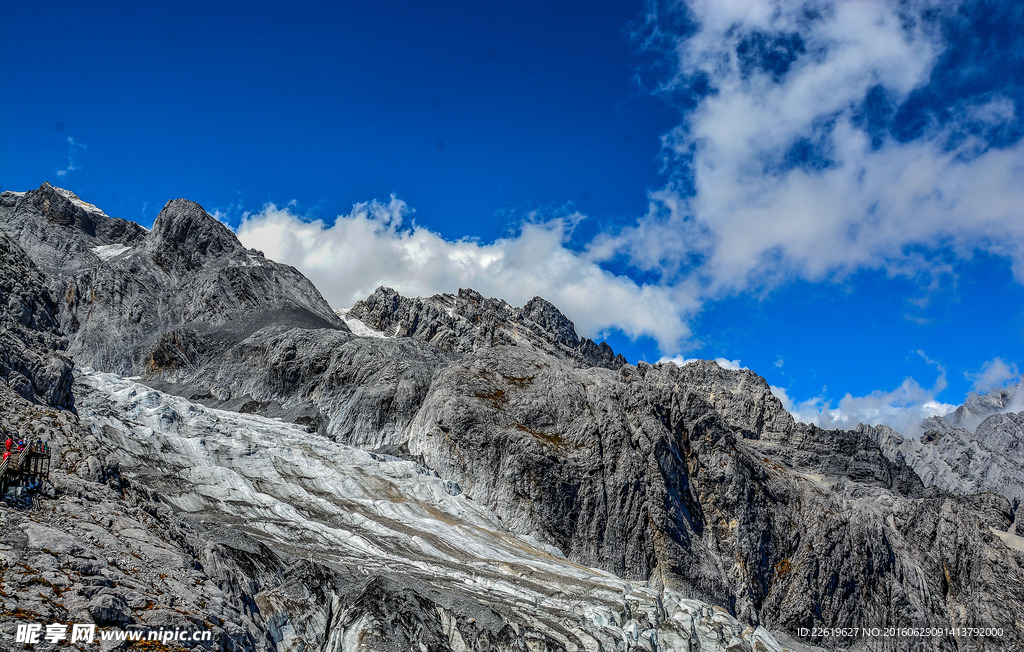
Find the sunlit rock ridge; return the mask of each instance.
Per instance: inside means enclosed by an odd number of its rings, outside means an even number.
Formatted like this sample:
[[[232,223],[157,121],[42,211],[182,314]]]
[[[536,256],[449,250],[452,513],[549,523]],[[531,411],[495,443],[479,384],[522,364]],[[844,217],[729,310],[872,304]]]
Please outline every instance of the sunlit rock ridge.
[[[707,362],[630,365],[605,345],[578,336],[571,320],[539,296],[520,308],[469,291],[410,299],[384,287],[349,309],[334,311],[302,273],[242,247],[231,232],[192,201],[168,201],[151,231],[108,215],[69,192],[45,184],[33,192],[0,194],[4,273],[3,329],[21,352],[4,365],[3,422],[59,444],[52,491],[33,511],[3,511],[5,623],[27,613],[58,620],[86,619],[119,627],[198,624],[215,628],[223,650],[777,650],[838,641],[795,637],[814,627],[1000,627],[1001,638],[934,637],[904,643],[938,650],[1009,649],[1024,646],[1024,525],[1018,510],[1019,465],[992,472],[977,464],[949,464],[935,473],[934,441],[955,439],[1012,458],[1019,413],[1006,412],[986,430],[949,421],[944,435],[911,443],[881,428],[831,432],[794,421],[760,375]],[[879,641],[857,634],[840,642],[851,649],[876,649]],[[76,364],[74,387],[61,375]]]

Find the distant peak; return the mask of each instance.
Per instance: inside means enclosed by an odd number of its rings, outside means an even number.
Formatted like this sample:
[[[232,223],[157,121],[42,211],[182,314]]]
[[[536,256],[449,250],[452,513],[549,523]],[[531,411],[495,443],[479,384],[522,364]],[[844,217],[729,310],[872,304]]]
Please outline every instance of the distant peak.
[[[77,195],[72,191],[58,186],[53,185],[49,182],[45,180],[35,192],[41,193],[47,195],[59,195],[69,199],[79,199]]]
[[[54,186],[45,180],[35,192],[49,198],[62,198],[77,207],[88,212],[104,216],[107,216],[106,213],[96,206],[82,200],[72,191],[62,187]]]
[[[183,198],[167,201],[154,223],[154,232],[162,232],[166,235],[172,235],[176,241],[186,241],[198,233],[206,237],[213,236],[219,238],[225,238],[237,244],[237,238],[226,226],[204,210],[200,204]]]
[[[178,198],[167,201],[159,214],[157,219],[164,215],[173,216],[205,216],[214,219],[203,209],[201,205],[193,201],[183,198]]]
[[[411,337],[431,342],[443,350],[467,353],[482,347],[528,345],[570,359],[583,366],[599,366],[616,369],[627,363],[625,358],[614,353],[610,346],[579,337],[571,320],[545,299],[536,296],[520,308],[513,308],[504,299],[488,298],[471,288],[460,288],[456,294],[440,294],[424,298],[405,298],[392,288],[379,287],[366,299],[357,303],[348,311],[348,316],[357,318],[374,329],[401,337]]]
[[[579,345],[579,339],[574,323],[550,302],[536,295],[522,307],[521,312],[522,316],[532,321],[545,330],[553,334],[563,343],[570,346],[575,346]]]
[[[194,267],[202,264],[207,258],[244,249],[233,232],[206,211],[198,203],[182,198],[178,198],[167,202],[154,222],[150,244],[155,259],[163,263],[168,263],[167,252],[178,252],[178,257],[188,259],[187,267]]]
[[[457,296],[459,299],[476,304],[481,303],[487,299],[479,292],[471,288],[459,288]]]

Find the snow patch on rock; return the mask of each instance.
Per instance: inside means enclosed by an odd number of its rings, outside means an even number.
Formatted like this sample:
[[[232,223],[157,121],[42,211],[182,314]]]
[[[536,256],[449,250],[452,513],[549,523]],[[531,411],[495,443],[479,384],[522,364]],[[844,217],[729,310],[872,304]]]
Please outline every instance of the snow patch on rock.
[[[100,258],[105,261],[118,256],[130,250],[130,247],[122,244],[110,244],[93,247],[91,250]]]
[[[93,204],[83,201],[79,197],[69,190],[54,186],[54,190],[80,208],[89,212],[105,216],[107,216],[106,213]]]
[[[345,308],[335,311],[338,316],[345,322],[354,335],[361,337],[387,338],[391,336],[368,326],[361,320],[348,314],[351,308]]]

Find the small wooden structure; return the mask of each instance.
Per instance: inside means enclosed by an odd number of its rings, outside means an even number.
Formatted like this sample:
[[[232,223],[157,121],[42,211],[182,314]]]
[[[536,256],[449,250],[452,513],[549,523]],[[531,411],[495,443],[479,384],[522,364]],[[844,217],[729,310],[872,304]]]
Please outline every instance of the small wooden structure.
[[[33,495],[48,477],[50,466],[50,449],[48,443],[34,442],[27,445],[21,450],[12,450],[7,458],[0,463],[0,498],[9,505],[22,508],[31,506]]]

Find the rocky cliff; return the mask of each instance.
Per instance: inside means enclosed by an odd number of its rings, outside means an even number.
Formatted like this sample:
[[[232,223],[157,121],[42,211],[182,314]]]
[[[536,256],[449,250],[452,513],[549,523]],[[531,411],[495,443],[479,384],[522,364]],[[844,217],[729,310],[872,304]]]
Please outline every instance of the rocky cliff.
[[[863,431],[879,444],[890,460],[902,460],[912,467],[928,486],[935,486],[954,493],[965,495],[987,490],[1002,495],[1013,503],[1015,511],[1024,498],[1024,408],[1020,386],[1012,386],[981,394],[972,393],[964,404],[948,415],[932,417],[923,421],[919,433],[901,434],[885,426],[862,427]]]
[[[389,288],[380,287],[366,299],[357,303],[344,314],[382,333],[396,337],[408,337],[429,343],[442,351],[464,353],[496,346],[524,346],[569,360],[581,367],[602,367],[617,369],[627,363],[624,357],[615,354],[607,343],[596,344],[593,340],[579,337],[572,322],[554,306],[542,298],[536,296],[519,309],[502,300],[484,297],[473,289],[460,289],[457,294],[442,294],[427,298],[406,298]]]
[[[58,327],[58,307],[47,290],[43,276],[21,248],[0,230],[0,376],[7,387],[24,399],[66,409],[73,409],[71,362],[64,354],[68,342]]]
[[[46,277],[48,288],[57,302],[58,319],[70,340],[69,352],[79,364],[94,365],[129,375],[196,368],[227,346],[268,325],[347,330],[313,285],[295,269],[266,259],[259,251],[244,249],[231,232],[194,203],[181,199],[167,202],[150,231],[128,221],[111,217],[67,191],[45,184],[30,193],[0,193],[0,227],[27,252]]]
[[[538,632],[548,649],[598,649],[593,624],[554,625],[579,610],[591,624],[595,597],[573,579],[572,565],[652,591],[653,609],[616,601],[608,622],[631,631],[661,631],[653,613],[688,600],[719,606],[732,619],[789,634],[815,626],[1003,626],[1003,639],[931,638],[928,650],[1004,649],[1024,644],[1024,548],[1014,503],[994,494],[955,495],[926,485],[903,458],[870,430],[828,431],[794,422],[762,378],[751,372],[720,369],[714,362],[631,366],[606,347],[578,337],[570,320],[540,298],[518,309],[470,291],[413,300],[381,288],[338,318],[298,273],[241,248],[230,233],[192,203],[170,202],[151,233],[134,234],[111,250],[88,230],[79,208],[97,225],[109,224],[76,198],[55,221],[41,207],[40,197],[65,194],[45,186],[33,195],[0,195],[0,225],[21,223],[21,233],[51,232],[71,242],[62,264],[89,277],[94,292],[68,292],[78,281],[56,268],[47,283],[62,290],[60,312],[75,355],[104,371],[137,372],[150,385],[208,405],[283,418],[317,431],[268,429],[257,415],[225,432],[208,421],[233,422],[227,412],[200,418],[205,409],[100,375],[80,389],[90,406],[82,416],[112,458],[132,464],[141,487],[158,487],[175,513],[237,531],[287,555],[334,555],[329,568],[351,569],[353,541],[380,548],[389,568],[405,561],[440,576],[462,577],[454,566],[436,566],[438,556],[499,544],[450,537],[466,528],[501,532],[502,546],[532,550],[522,577],[538,577],[534,591],[589,595],[585,602],[513,607],[521,598],[472,599],[503,616],[490,632],[518,631],[508,645],[526,645],[525,631]],[[439,595],[464,595],[458,584],[412,572],[382,582],[358,600],[341,579],[323,579],[319,595],[348,596],[325,613],[282,610],[271,628],[322,626],[355,601],[370,610],[345,623],[378,622],[389,609],[412,614],[421,632],[452,631],[452,621],[417,615],[451,612]],[[139,313],[153,335],[147,338],[134,321],[128,298],[144,291],[162,299]],[[378,481],[396,468],[438,475],[425,485]],[[61,248],[22,238],[26,251],[42,270]],[[375,507],[360,506],[360,474],[373,467]],[[456,626],[466,647],[484,649],[496,639]],[[568,566],[538,571],[535,551],[546,551]],[[459,505],[471,505],[490,520],[465,522]],[[863,650],[878,642],[857,635],[840,642]],[[367,524],[366,518],[408,538],[403,544]],[[750,632],[737,639],[738,650],[756,644]],[[648,636],[626,644],[642,649],[656,640]],[[432,649],[458,649],[452,636]]]
[[[686,382],[698,372],[672,365],[625,367],[620,374],[600,369],[578,370],[559,362],[500,348],[482,352],[441,372],[408,432],[408,449],[443,476],[459,482],[469,496],[492,507],[511,527],[555,544],[572,558],[630,577],[654,578],[691,596],[720,602],[742,618],[790,631],[821,621],[906,623],[928,618],[1016,621],[1021,608],[1019,592],[1008,602],[999,596],[1007,572],[1021,577],[1023,559],[1002,540],[1014,517],[1007,501],[988,495],[964,499],[926,490],[906,465],[892,464],[863,433],[830,432],[806,426],[794,427],[787,442],[748,439],[716,411],[706,395]],[[751,379],[736,373],[737,388]],[[978,581],[989,587],[977,592]]]

